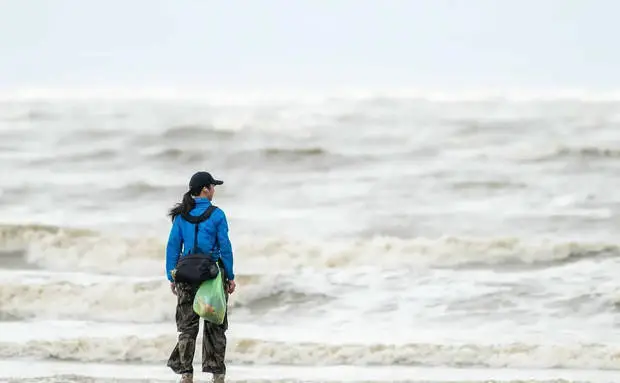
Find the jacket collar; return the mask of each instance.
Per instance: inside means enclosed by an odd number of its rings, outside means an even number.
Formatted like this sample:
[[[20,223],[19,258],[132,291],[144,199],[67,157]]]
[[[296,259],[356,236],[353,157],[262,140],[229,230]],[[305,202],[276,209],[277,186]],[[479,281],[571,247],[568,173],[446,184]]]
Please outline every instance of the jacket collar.
[[[196,206],[207,206],[207,207],[211,205],[211,201],[209,201],[209,199],[201,197],[198,197],[194,198],[195,202],[196,202]]]

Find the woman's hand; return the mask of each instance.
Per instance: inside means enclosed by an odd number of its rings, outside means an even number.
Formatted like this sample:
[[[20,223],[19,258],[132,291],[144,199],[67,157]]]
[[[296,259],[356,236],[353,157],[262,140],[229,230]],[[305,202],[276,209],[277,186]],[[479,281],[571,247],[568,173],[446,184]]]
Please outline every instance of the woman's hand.
[[[175,296],[177,295],[176,286],[174,282],[172,282],[171,281],[170,286],[172,292]]]
[[[228,294],[232,294],[235,291],[236,285],[234,280],[229,280],[227,286],[227,290]]]

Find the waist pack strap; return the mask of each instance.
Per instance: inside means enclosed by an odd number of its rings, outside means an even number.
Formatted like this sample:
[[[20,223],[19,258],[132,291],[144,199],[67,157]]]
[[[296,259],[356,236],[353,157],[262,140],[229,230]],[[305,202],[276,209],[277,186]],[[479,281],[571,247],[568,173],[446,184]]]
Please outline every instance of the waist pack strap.
[[[197,242],[198,235],[199,223],[206,221],[217,207],[213,205],[211,205],[200,216],[192,216],[188,214],[182,214],[182,217],[187,221],[194,224],[195,229],[194,232],[194,242],[193,246],[192,253],[195,254],[199,251],[198,246],[198,240]],[[218,242],[217,235],[216,236],[216,240],[212,250],[217,246]]]

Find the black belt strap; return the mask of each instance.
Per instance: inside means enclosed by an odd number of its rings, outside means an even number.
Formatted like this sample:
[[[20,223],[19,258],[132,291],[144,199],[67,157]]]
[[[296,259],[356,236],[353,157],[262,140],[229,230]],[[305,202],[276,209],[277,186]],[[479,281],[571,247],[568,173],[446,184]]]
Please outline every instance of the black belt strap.
[[[187,221],[195,225],[195,229],[194,244],[192,252],[195,255],[198,251],[198,244],[197,240],[198,236],[198,231],[199,223],[207,220],[215,210],[217,207],[211,204],[201,215],[197,216],[192,216],[187,213],[182,213],[182,217]],[[217,233],[216,234],[215,242],[212,251],[216,248],[219,244]]]

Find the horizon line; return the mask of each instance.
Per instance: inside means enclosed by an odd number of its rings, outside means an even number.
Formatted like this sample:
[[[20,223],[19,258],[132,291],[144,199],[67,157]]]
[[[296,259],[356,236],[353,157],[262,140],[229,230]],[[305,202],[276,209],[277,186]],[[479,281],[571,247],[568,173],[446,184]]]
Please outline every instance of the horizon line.
[[[66,87],[18,87],[6,89],[0,88],[0,101],[59,100],[87,100],[91,99],[114,100],[131,100],[226,101],[249,101],[253,99],[259,101],[314,100],[318,101],[333,98],[356,98],[363,99],[392,98],[419,99],[431,101],[490,101],[494,100],[519,101],[552,101],[561,99],[587,101],[620,101],[620,88],[609,90],[581,87],[477,87],[402,87],[344,86],[328,88],[296,87],[281,88],[269,87],[226,87],[210,88],[204,87],[158,86]]]

